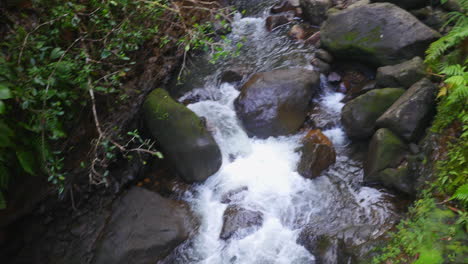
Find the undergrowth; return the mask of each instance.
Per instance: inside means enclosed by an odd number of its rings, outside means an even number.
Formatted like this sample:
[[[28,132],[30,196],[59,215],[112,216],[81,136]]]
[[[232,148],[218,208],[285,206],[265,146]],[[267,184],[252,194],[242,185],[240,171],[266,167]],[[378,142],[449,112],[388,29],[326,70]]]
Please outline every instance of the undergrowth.
[[[83,111],[92,113],[98,136],[93,140],[94,148],[89,161],[81,165],[88,168],[91,183],[108,184],[108,167],[120,151],[126,157],[133,151],[147,153],[161,157],[161,153],[153,149],[153,142],[141,139],[137,131],[123,132],[116,139],[109,130],[114,129],[113,124],[101,124],[96,105],[96,96],[106,97],[118,104],[125,101],[128,96],[122,88],[138,59],[138,50],[151,40],[154,49],[168,45],[184,50],[184,60],[189,51],[196,49],[211,51],[215,59],[229,55],[222,42],[216,38],[215,29],[229,29],[230,10],[223,8],[213,1],[123,0],[101,1],[97,0],[83,1],[36,0],[27,2],[32,6],[11,12],[7,10],[1,10],[7,33],[0,43],[0,209],[7,207],[4,197],[8,190],[9,182],[19,175],[47,175],[50,182],[56,185],[59,192],[63,191],[67,173],[64,167],[64,143],[74,130],[83,128],[75,128]],[[176,31],[172,35],[165,30]],[[217,26],[211,21],[217,21]]]

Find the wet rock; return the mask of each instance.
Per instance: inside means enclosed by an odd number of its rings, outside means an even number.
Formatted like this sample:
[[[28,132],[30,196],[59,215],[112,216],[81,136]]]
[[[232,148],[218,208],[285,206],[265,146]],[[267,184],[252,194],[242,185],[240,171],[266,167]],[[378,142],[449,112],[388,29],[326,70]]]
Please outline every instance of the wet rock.
[[[295,40],[300,41],[307,39],[312,35],[314,34],[316,30],[303,24],[298,24],[300,25],[295,25],[292,27],[291,28],[288,34],[288,36]]]
[[[312,45],[316,45],[316,47],[320,47],[320,31],[317,32],[313,34],[313,35],[306,39],[305,43]]]
[[[398,64],[390,66],[386,66],[378,68],[376,77],[377,85],[381,87],[399,87],[408,88],[421,79],[425,76],[425,69],[423,61],[420,57],[416,57],[408,61]]]
[[[377,121],[377,127],[388,128],[403,138],[409,141],[415,140],[423,134],[424,130],[428,125],[434,113],[436,92],[438,87],[428,80],[429,79],[424,78],[409,88]]]
[[[346,95],[342,102],[348,102],[353,99],[359,96],[377,88],[376,81],[371,80],[359,85],[360,86],[351,86],[353,87],[349,90],[345,89],[346,93]]]
[[[410,191],[411,181],[408,171],[407,164],[405,161],[408,149],[408,147],[401,138],[400,138],[388,129],[382,128],[375,133],[370,143],[368,155],[364,168],[364,181],[370,183],[377,183],[406,192]]]
[[[227,82],[228,83],[233,83],[240,82],[243,78],[243,77],[239,72],[232,70],[227,70],[222,73],[219,79],[221,83]]]
[[[342,73],[342,80],[347,92],[348,97],[350,96],[354,98],[355,97],[359,94],[363,94],[362,90],[366,87],[365,86],[369,84],[370,80],[369,75],[363,72],[368,70],[364,68],[362,72],[360,69],[345,69]]]
[[[327,63],[331,63],[333,60],[333,58],[331,54],[325,50],[321,49],[318,49],[315,54],[316,57]]]
[[[302,153],[300,161],[297,168],[298,173],[307,178],[315,178],[319,176],[322,171],[326,169],[336,161],[336,154],[332,143],[320,130],[316,129],[317,130],[312,130],[307,134],[303,140],[303,146],[298,150]]]
[[[372,90],[348,102],[343,108],[341,118],[345,131],[349,137],[357,139],[364,139],[372,136],[376,127],[376,121],[406,90],[399,88],[385,88],[383,89],[378,89]]]
[[[302,8],[304,15],[303,15],[305,20],[314,25],[320,25],[327,17],[327,11],[332,5],[332,1],[330,0],[300,0],[300,4]]]
[[[320,88],[319,74],[317,72],[298,68],[286,69],[276,70],[268,72],[258,73],[252,76],[249,81],[242,86],[240,95],[235,101],[235,107],[239,117],[249,136],[253,136],[264,138],[289,134],[298,130],[305,120],[311,99],[317,93]]]
[[[371,0],[371,2],[388,2],[396,5],[402,8],[407,9],[411,9],[420,8],[430,4],[430,0]]]
[[[417,56],[423,56],[429,44],[439,37],[440,34],[423,24],[408,12],[392,4],[386,3],[376,3],[345,10],[341,12],[331,15],[321,27],[321,44],[336,57],[340,58],[353,59],[379,66],[391,65],[399,63]]]
[[[324,235],[317,235],[313,233],[306,227],[299,235],[297,243],[303,246],[312,254],[313,254],[316,259],[317,263],[335,263],[334,259],[333,259],[329,255],[330,248],[333,247],[336,242],[328,236]]]
[[[403,140],[396,135],[390,130],[385,128],[381,128],[376,131],[371,140],[367,157],[364,168],[364,173],[366,181],[367,180],[371,179],[380,172],[387,168],[396,168],[405,160],[405,156],[409,147],[403,142]]]
[[[244,197],[246,193],[245,193],[248,189],[247,185],[242,187],[238,188],[230,191],[222,195],[221,199],[221,203],[228,204],[232,202],[240,199]]]
[[[260,227],[263,223],[263,215],[261,212],[249,210],[241,207],[237,205],[229,205],[226,209],[223,216],[223,225],[222,230],[220,236],[221,239],[226,240],[236,237],[234,238],[240,239],[252,233]]]
[[[97,246],[94,264],[104,264],[113,263],[117,264],[136,263],[154,263],[164,257],[180,244],[187,239],[197,226],[196,221],[188,209],[187,205],[164,198],[157,194],[138,187],[134,187],[113,205],[114,210],[111,217]]]
[[[388,188],[394,189],[409,195],[414,195],[415,189],[416,180],[413,176],[408,167],[408,164],[405,162],[396,168],[387,168],[383,170],[379,173],[374,176],[375,180],[382,184],[384,186]]]
[[[283,0],[273,6],[270,10],[271,14],[276,14],[286,12],[293,12],[296,17],[301,17],[302,15],[302,10],[299,5],[299,1],[297,0]]]
[[[212,136],[207,130],[202,121],[198,116],[186,107],[172,99],[166,91],[162,89],[156,89],[148,95],[143,106],[143,113],[145,122],[152,136],[156,139],[167,159],[171,163],[176,164],[175,169],[186,182],[199,182],[203,181],[213,174],[220,168],[222,161],[220,149]]]
[[[288,16],[284,15],[275,15],[267,17],[265,24],[268,31],[271,31],[280,26],[286,24],[290,22],[290,20]]]
[[[316,58],[314,58],[313,60],[312,58],[311,64],[321,73],[327,73],[329,72],[331,68],[330,64],[327,63],[320,59]]]
[[[337,73],[335,72],[331,72],[327,77],[328,82],[335,83],[342,81],[341,80],[341,76]]]

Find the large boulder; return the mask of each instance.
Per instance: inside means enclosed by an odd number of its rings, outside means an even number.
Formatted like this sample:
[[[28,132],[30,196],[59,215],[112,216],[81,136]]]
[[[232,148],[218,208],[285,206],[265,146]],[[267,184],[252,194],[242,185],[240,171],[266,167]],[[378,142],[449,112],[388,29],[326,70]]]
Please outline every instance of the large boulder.
[[[341,117],[342,123],[346,132],[349,137],[357,139],[364,139],[372,136],[376,127],[376,120],[406,91],[401,88],[385,88],[383,89],[375,89],[357,97],[346,104],[343,108]]]
[[[146,125],[157,142],[168,160],[173,163],[176,170],[185,181],[190,182],[198,182],[203,181],[216,172],[220,167],[222,163],[222,157],[219,147],[212,136],[207,130],[202,120],[193,112],[183,105],[173,100],[165,90],[161,89],[156,89],[148,95],[143,106],[143,112]]]
[[[299,174],[306,178],[310,178],[311,179],[319,176],[322,171],[326,169],[336,161],[336,153],[331,142],[320,130],[316,129],[317,130],[312,130],[307,134],[303,140],[303,146],[298,150],[302,153],[300,161],[299,161],[297,170]]]
[[[347,59],[353,59],[373,64],[376,66],[380,66],[396,64],[412,58],[416,56],[423,56],[429,44],[440,36],[437,32],[423,24],[408,12],[390,3],[375,3],[345,10],[329,16],[321,28],[321,42],[325,48],[332,52],[335,57]]]
[[[400,138],[388,129],[382,128],[375,133],[370,143],[366,161],[364,168],[364,181],[370,183],[378,183],[390,188],[393,188],[402,191],[406,193],[410,193],[414,184],[409,173],[406,158],[408,151],[408,147],[401,138]]]
[[[316,94],[320,87],[319,73],[313,71],[297,68],[287,69],[276,70],[269,72],[258,73],[252,76],[247,83],[242,86],[240,95],[235,101],[235,107],[239,117],[245,128],[249,136],[256,136],[260,138],[266,138],[270,136],[278,136],[293,133],[298,130],[305,120],[311,99]]]
[[[263,215],[261,212],[249,210],[241,207],[237,205],[229,205],[226,209],[223,216],[223,225],[220,236],[221,239],[226,240],[234,237],[240,239],[246,236],[257,229],[262,225],[263,221]]]
[[[423,61],[420,57],[416,57],[412,59],[399,64],[388,66],[381,67],[377,69],[377,75],[376,77],[377,85],[381,87],[401,87],[408,88],[421,79],[425,76],[425,69]]]
[[[387,2],[400,6],[401,8],[408,9],[413,9],[423,7],[430,4],[431,1],[427,0],[373,0],[370,2]]]
[[[377,123],[377,127],[388,128],[400,136],[408,141],[416,140],[424,131],[424,130],[428,125],[434,112],[437,87],[429,80],[425,78],[411,86],[381,117],[378,118]]]
[[[320,25],[327,17],[327,11],[332,5],[332,1],[330,0],[300,0],[300,5],[303,11],[303,15],[305,19],[309,22],[314,25]]]
[[[197,225],[197,221],[193,217],[186,204],[167,199],[162,197],[158,194],[139,187],[134,187],[114,204],[112,216],[103,233],[97,247],[94,264],[101,264],[154,263],[168,255],[171,251],[187,239],[194,231]]]

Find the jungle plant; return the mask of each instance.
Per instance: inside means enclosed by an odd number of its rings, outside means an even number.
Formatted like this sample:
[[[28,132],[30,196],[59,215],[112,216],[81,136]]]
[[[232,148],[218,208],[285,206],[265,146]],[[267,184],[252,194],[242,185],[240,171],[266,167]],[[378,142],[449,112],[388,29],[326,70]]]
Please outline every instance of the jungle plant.
[[[97,133],[93,145],[90,162],[85,163],[89,170],[90,182],[94,184],[108,184],[108,167],[118,151],[124,157],[131,156],[130,152],[139,152],[161,157],[161,153],[153,149],[154,142],[143,141],[135,131],[128,133],[114,129],[113,124],[102,123],[97,105],[98,97],[118,101],[127,97],[122,87],[135,65],[139,49],[151,40],[155,47],[170,45],[185,50],[184,60],[191,49],[211,49],[215,51],[224,44],[218,42],[212,22],[218,19],[223,27],[229,27],[230,10],[223,8],[214,1],[187,0],[183,1],[153,0],[149,1],[141,0],[135,1],[123,0],[101,1],[96,0],[84,1],[34,0],[32,6],[34,19],[23,19],[28,15],[2,10],[2,19],[8,32],[0,44],[0,209],[5,207],[4,193],[14,175],[25,174],[34,175],[47,174],[50,182],[56,184],[59,192],[63,191],[66,177],[64,153],[67,149],[65,143],[72,130],[76,130],[78,121],[83,112],[91,112]],[[164,31],[170,28],[179,33],[170,34]]]

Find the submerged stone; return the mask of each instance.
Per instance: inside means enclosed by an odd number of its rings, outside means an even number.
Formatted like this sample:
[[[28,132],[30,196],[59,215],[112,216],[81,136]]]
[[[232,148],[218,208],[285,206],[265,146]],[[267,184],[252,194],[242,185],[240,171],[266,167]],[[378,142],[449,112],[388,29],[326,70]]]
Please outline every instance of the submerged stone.
[[[222,230],[220,236],[221,239],[226,240],[234,237],[240,239],[246,236],[257,229],[262,225],[263,221],[263,215],[261,212],[249,210],[236,205],[231,205],[226,208],[223,217],[223,225]]]

